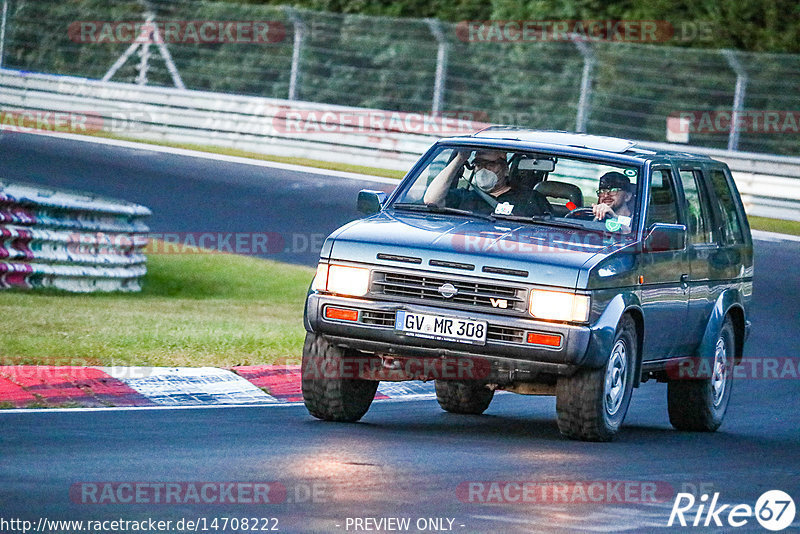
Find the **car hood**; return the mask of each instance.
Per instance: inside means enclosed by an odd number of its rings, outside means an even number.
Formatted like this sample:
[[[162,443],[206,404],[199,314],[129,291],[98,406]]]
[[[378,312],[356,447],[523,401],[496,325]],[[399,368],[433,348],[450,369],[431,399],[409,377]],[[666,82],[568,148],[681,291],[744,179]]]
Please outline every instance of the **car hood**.
[[[331,260],[342,260],[389,266],[468,275],[553,286],[575,288],[581,270],[590,268],[616,249],[622,246],[599,233],[572,228],[519,223],[500,220],[494,222],[485,220],[446,215],[423,213],[382,212],[369,218],[351,223],[332,234]]]

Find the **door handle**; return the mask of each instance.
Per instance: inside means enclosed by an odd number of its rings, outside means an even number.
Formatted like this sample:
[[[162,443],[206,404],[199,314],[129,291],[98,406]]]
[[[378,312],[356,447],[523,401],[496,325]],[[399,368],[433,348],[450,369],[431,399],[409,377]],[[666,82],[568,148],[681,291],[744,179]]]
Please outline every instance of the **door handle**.
[[[688,288],[688,281],[689,275],[684,273],[680,276],[680,280],[681,284],[684,289]]]

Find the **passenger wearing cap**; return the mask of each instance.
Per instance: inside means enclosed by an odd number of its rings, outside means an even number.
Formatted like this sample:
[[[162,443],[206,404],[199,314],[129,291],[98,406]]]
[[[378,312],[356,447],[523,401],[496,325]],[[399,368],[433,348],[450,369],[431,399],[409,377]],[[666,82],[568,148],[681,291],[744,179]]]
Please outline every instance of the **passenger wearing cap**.
[[[631,203],[633,197],[630,180],[626,176],[621,173],[612,171],[606,173],[600,177],[599,188],[597,191],[598,199],[598,203],[592,205],[592,209],[595,219],[602,221],[607,218],[617,218],[621,216],[631,218],[633,217],[633,209]]]

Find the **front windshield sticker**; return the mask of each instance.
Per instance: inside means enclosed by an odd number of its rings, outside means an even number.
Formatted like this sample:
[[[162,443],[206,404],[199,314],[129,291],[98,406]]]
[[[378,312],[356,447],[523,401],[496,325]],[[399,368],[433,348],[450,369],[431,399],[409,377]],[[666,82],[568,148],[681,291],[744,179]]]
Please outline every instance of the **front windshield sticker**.
[[[627,169],[623,171],[625,175],[631,177],[635,177],[637,174],[635,170],[631,169]]]
[[[607,219],[605,223],[605,228],[612,232],[618,231],[621,227],[622,226],[621,222],[616,219]]]
[[[624,226],[630,226],[631,222],[632,219],[629,217],[620,215],[617,219],[620,224]]]
[[[501,202],[503,203],[498,203],[494,211],[495,214],[504,215],[509,215],[513,212],[514,205],[507,202]]]

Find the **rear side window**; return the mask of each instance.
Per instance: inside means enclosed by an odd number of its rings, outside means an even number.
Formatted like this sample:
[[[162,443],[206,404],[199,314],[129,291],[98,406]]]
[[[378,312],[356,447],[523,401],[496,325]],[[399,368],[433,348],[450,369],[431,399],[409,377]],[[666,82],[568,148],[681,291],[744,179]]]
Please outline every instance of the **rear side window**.
[[[646,226],[648,227],[654,223],[661,223],[678,224],[678,213],[674,186],[671,173],[669,169],[657,169],[652,171],[651,177],[649,205]]]
[[[712,226],[710,212],[710,208],[707,197],[701,187],[701,175],[699,170],[687,169],[681,169],[679,173],[685,197],[685,210],[687,221],[687,226],[690,242],[694,244],[707,243],[712,243]]]
[[[720,215],[722,220],[720,222],[721,242],[725,244],[736,244],[744,242],[742,231],[742,227],[728,180],[725,173],[719,169],[712,169],[710,173],[712,187],[714,191]]]

